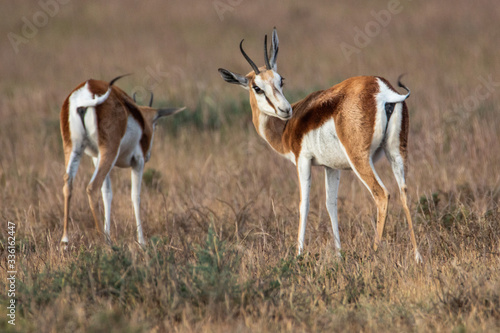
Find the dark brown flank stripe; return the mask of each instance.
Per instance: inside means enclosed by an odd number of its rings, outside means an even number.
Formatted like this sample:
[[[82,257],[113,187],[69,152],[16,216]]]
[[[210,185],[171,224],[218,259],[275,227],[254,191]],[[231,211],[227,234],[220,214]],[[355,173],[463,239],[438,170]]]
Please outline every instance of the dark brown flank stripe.
[[[406,102],[403,102],[402,109],[402,120],[400,134],[399,133],[400,139],[400,152],[405,162],[404,169],[406,175],[407,172],[407,150],[409,131],[409,115],[408,108]]]
[[[376,80],[372,77],[359,77],[349,79],[323,91],[316,91],[292,105],[294,116],[287,122],[275,117],[269,117],[265,131],[265,135],[272,147],[283,155],[291,151],[298,157],[301,150],[302,140],[307,133],[320,127],[326,122],[333,117],[339,138],[344,146],[348,146],[360,151],[369,151],[375,123],[376,107],[375,95],[379,88]],[[344,105],[345,99],[350,101],[349,107]],[[343,123],[356,125],[344,126]],[[354,103],[357,99],[358,103]]]
[[[374,130],[376,114],[376,103],[375,96],[379,89],[379,85],[376,77],[364,76],[350,78],[326,90],[314,92],[292,105],[293,115],[287,122],[276,117],[268,117],[264,132],[260,134],[265,136],[267,141],[278,153],[285,154],[292,152],[297,158],[300,153],[303,139],[307,133],[320,127],[333,117],[339,140],[348,150],[350,160],[366,160],[365,155],[369,153]],[[250,96],[250,103],[252,108],[254,125],[259,134],[259,110],[253,92]],[[248,83],[252,85],[256,73],[252,72],[247,75]],[[386,80],[382,80],[388,87],[393,89]],[[348,105],[343,105],[346,100],[350,101]]]

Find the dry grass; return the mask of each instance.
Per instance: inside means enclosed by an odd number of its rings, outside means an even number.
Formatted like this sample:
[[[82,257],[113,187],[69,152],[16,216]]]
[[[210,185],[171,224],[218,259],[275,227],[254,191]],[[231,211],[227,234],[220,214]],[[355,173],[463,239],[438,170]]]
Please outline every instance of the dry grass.
[[[21,33],[23,16],[30,20],[42,8],[36,3],[9,2],[2,5],[0,52],[2,60],[0,90],[0,179],[1,257],[6,258],[7,220],[17,223],[17,326],[7,325],[6,309],[9,299],[5,290],[0,295],[0,330],[5,331],[208,332],[343,331],[497,331],[500,326],[500,167],[498,106],[500,74],[498,34],[500,11],[497,1],[479,1],[472,9],[467,1],[414,2],[401,0],[401,11],[348,62],[339,46],[343,42],[354,45],[355,27],[362,29],[375,18],[370,13],[388,8],[388,1],[365,2],[297,1],[277,4],[261,1],[242,1],[220,19],[211,0],[189,4],[178,0],[165,2],[108,1],[104,3],[70,2],[62,7],[16,54],[6,37],[8,32]],[[292,102],[314,89],[325,88],[348,77],[363,74],[384,76],[393,82],[399,73],[407,72],[404,82],[413,90],[409,103],[411,116],[409,189],[417,238],[425,263],[419,267],[413,260],[408,230],[387,161],[376,165],[392,196],[383,245],[376,254],[372,249],[375,206],[366,190],[350,171],[342,174],[339,198],[340,233],[345,255],[341,261],[335,260],[329,219],[326,211],[322,170],[314,170],[305,256],[293,257],[298,220],[298,188],[293,166],[273,153],[257,136],[251,123],[246,93],[224,83],[217,74],[218,66],[245,73],[249,68],[237,49],[241,37],[246,39],[246,50],[255,60],[262,58],[262,39],[276,24],[280,37],[279,71],[287,78],[286,94]],[[57,246],[62,232],[62,176],[64,171],[58,119],[60,104],[73,87],[89,77],[108,79],[130,71],[136,75],[118,82],[127,91],[153,88],[159,105],[187,105],[190,109],[185,115],[166,120],[158,130],[144,182],[141,211],[149,244],[144,251],[137,246],[130,196],[129,171],[115,170],[112,174],[114,194],[111,232],[115,246],[109,248],[95,234],[84,189],[93,169],[88,158],[82,162],[74,192],[70,230],[71,250],[61,255]],[[6,266],[2,258],[0,273],[2,289],[6,281]]]

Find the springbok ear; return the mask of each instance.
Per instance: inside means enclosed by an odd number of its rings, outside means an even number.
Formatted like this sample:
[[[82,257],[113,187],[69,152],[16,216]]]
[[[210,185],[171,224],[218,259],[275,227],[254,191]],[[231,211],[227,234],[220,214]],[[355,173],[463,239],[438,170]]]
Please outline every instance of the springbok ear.
[[[273,70],[277,72],[277,56],[279,48],[279,41],[277,32],[276,27],[274,27],[272,35],[272,40],[271,49],[270,64]]]
[[[162,117],[173,115],[182,111],[186,109],[186,107],[183,107],[179,108],[164,108],[158,109],[156,114],[153,120],[153,123],[155,123]]]
[[[248,79],[244,76],[239,74],[233,73],[225,69],[219,67],[218,71],[221,76],[226,82],[239,85],[246,89],[248,89]]]

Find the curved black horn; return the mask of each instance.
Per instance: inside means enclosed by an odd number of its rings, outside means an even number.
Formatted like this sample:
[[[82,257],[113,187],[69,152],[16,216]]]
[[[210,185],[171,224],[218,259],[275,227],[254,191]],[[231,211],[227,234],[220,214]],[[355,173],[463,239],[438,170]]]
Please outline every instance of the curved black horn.
[[[243,49],[242,44],[244,40],[243,39],[240,43],[240,48],[241,52],[245,58],[254,70],[255,74],[259,74],[260,72],[258,68],[255,64],[245,52]]]
[[[153,94],[151,91],[151,95],[149,103],[149,107],[152,107],[153,101]]]
[[[136,98],[136,96],[137,92],[134,92],[132,97],[134,102],[137,103]]]
[[[267,47],[267,35],[265,35],[264,46],[265,63],[266,65],[267,70],[270,70],[272,68],[269,61]]]
[[[119,76],[115,78],[109,82],[109,86],[112,86],[115,82],[121,78],[123,78],[123,77],[131,75],[133,73],[129,73],[127,74],[126,74]]]

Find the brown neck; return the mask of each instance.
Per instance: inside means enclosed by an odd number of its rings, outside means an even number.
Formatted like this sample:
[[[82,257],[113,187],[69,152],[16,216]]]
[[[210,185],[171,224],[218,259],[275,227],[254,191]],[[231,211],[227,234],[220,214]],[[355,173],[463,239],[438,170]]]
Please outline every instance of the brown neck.
[[[288,120],[282,120],[276,117],[266,115],[260,111],[257,104],[253,93],[250,94],[250,102],[252,110],[252,116],[254,125],[259,135],[265,139],[275,151],[283,155],[287,154],[291,152],[296,156],[300,153],[302,140],[303,136],[311,130],[319,127],[327,120],[331,118],[337,107],[327,103],[325,106],[321,106],[325,99],[321,96],[325,93],[323,90],[319,90],[292,104],[293,116]],[[338,104],[338,97],[332,101]],[[316,110],[311,115],[310,110]]]
[[[252,120],[254,124],[256,130],[261,137],[268,142],[271,147],[277,152],[281,154],[285,154],[289,151],[284,147],[283,140],[283,135],[286,125],[286,121],[280,119],[276,117],[269,116],[261,112],[257,106],[255,99],[252,93],[250,100],[252,111]]]

